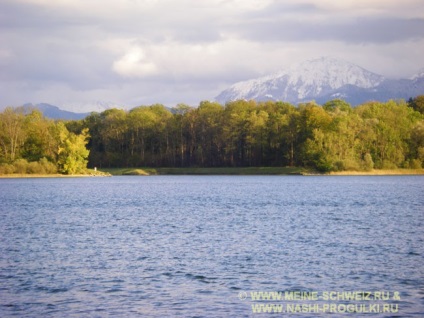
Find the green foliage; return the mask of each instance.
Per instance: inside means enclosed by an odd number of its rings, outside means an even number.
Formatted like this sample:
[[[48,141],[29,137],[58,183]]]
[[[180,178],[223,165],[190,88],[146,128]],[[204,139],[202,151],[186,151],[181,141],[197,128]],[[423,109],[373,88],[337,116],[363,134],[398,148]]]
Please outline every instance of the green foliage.
[[[0,165],[0,174],[14,174],[12,173],[21,174],[52,174],[57,173],[57,169],[55,164],[49,161],[45,158],[41,158],[38,162],[32,161],[34,162],[29,162],[25,159],[18,159],[13,162],[13,164],[4,164],[6,163]]]
[[[5,163],[1,163],[3,164],[0,164],[0,175],[14,174],[15,168],[13,165]]]
[[[348,112],[352,111],[352,109],[349,103],[348,103],[343,100],[339,99],[336,99],[329,101],[324,104],[323,105],[323,109],[327,111],[328,112]]]
[[[371,171],[374,167],[374,163],[371,155],[369,154],[371,153],[366,153],[364,157],[363,167],[365,171]]]
[[[409,148],[409,157],[413,159],[417,159],[421,161],[422,162],[424,162],[424,120],[421,120],[416,123],[412,128],[411,133],[410,131]]]
[[[408,168],[413,169],[421,169],[422,167],[422,161],[419,159],[411,159],[409,163]]]
[[[89,151],[86,147],[89,137],[88,132],[88,128],[84,128],[81,133],[82,134],[77,135],[68,131],[62,123],[59,127],[59,135],[60,141],[58,153],[58,163],[59,171],[65,174],[73,174],[84,173],[86,170],[88,159]]]
[[[45,174],[45,172],[39,164],[38,162],[29,162],[27,166],[26,173],[31,174]]]
[[[196,168],[249,167],[267,166],[272,167],[308,167],[325,172],[329,171],[386,169],[420,167],[424,161],[424,116],[421,110],[422,95],[408,101],[369,102],[354,108],[342,100],[332,100],[321,106],[313,102],[302,104],[297,107],[288,103],[271,101],[261,102],[240,100],[221,105],[215,102],[202,101],[196,109],[180,103],[172,112],[160,104],[137,107],[129,111],[110,109],[100,113],[93,113],[81,121],[56,122],[45,119],[37,110],[27,113],[9,108],[0,114],[0,173],[9,173],[13,169],[22,173],[52,173],[57,171],[68,174],[84,173],[88,161],[91,167],[149,167],[154,168],[175,167],[192,169]]]
[[[27,172],[28,164],[27,160],[23,159],[17,159],[13,164],[14,168],[15,166],[14,173],[21,174],[26,174]]]
[[[90,144],[90,165],[101,167],[135,167],[140,166],[163,167],[232,167],[255,166],[309,166],[321,171],[358,170],[370,170],[374,168],[393,167],[404,167],[409,165],[412,159],[422,160],[419,154],[424,154],[422,115],[415,111],[402,101],[390,101],[386,103],[372,102],[353,108],[342,100],[329,101],[322,107],[314,103],[303,104],[296,107],[287,103],[270,101],[261,103],[253,101],[237,100],[223,106],[213,102],[202,101],[197,109],[181,104],[173,114],[160,105],[142,106],[127,112],[115,110],[109,110],[95,116],[90,116],[85,122],[91,133]]]
[[[0,115],[0,155],[6,162],[11,162],[18,158],[25,139],[27,134],[24,128],[25,127],[24,123],[25,117],[23,113],[22,109],[14,109],[8,106]]]
[[[405,102],[390,101],[386,103],[378,103],[376,102],[368,103],[359,107],[355,110],[363,119],[365,123],[364,128],[361,132],[360,138],[363,153],[369,152],[374,159],[375,167],[380,169],[402,167],[411,155],[410,147],[411,141],[411,132],[422,116],[407,106]]]
[[[414,98],[410,98],[408,101],[408,106],[412,108],[416,111],[422,113],[420,114],[424,114],[424,95],[420,95]]]
[[[0,174],[8,174],[12,173],[23,174],[50,174],[55,173],[59,170],[63,173],[79,173],[85,170],[89,151],[85,147],[87,143],[88,131],[84,123],[80,121],[67,123],[76,130],[81,129],[78,133],[69,132],[66,128],[64,122],[57,122],[44,118],[39,110],[35,110],[25,111],[19,108],[15,109],[7,108],[0,115],[0,162],[2,163],[0,169]]]

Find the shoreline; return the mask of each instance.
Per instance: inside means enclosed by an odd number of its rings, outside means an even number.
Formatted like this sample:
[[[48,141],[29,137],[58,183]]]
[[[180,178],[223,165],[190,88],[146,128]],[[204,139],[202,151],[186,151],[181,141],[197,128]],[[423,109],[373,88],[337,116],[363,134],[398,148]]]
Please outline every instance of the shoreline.
[[[80,174],[76,175],[72,175],[52,174],[8,174],[6,175],[0,175],[0,178],[4,178],[8,179],[15,178],[69,178],[76,177],[74,178],[85,177],[95,177],[91,175],[86,175]]]
[[[76,178],[97,177],[108,177],[112,176],[111,174],[106,172],[96,171],[89,169],[87,173],[85,174],[76,174],[68,175],[56,173],[54,174],[0,174],[0,179],[27,178]]]
[[[343,171],[324,173],[320,173],[315,171],[311,171],[303,168],[289,167],[248,167],[228,168],[223,168],[114,168],[106,169],[86,174],[65,175],[63,174],[8,174],[0,175],[0,179],[29,178],[76,178],[99,177],[122,176],[144,176],[167,175],[240,175],[244,176],[253,175],[271,175],[275,176],[279,175],[292,176],[296,175],[299,176],[389,176],[412,175],[424,175],[424,169],[383,169],[381,170],[375,169],[371,171]]]
[[[103,169],[101,170],[114,176],[140,176],[163,175],[281,175],[320,176],[358,176],[362,175],[366,176],[377,175],[424,175],[424,169],[381,169],[383,170],[374,169],[370,171],[345,171],[325,173],[321,173],[316,171],[312,171],[306,168],[292,167],[240,167],[234,168],[230,167],[212,168],[150,168],[144,167],[142,168],[117,168]]]
[[[0,179],[4,179],[25,178],[78,178],[99,177],[109,177],[111,176],[103,175],[87,175],[81,174],[71,175],[51,174],[41,175],[43,174],[10,174],[6,175],[0,175]]]

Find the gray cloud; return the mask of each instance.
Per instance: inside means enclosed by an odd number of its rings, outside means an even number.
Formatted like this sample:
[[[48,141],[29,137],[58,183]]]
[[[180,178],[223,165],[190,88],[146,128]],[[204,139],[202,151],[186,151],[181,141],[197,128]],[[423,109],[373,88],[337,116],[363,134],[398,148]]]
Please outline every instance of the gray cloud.
[[[39,0],[5,0],[0,3],[0,95],[2,99],[0,106],[30,102],[59,102],[106,99],[130,105],[159,102],[171,105],[175,102],[195,103],[200,100],[211,98],[227,85],[237,81],[265,74],[302,60],[323,55],[332,55],[368,67],[367,62],[377,69],[370,69],[385,75],[402,76],[424,66],[424,59],[420,53],[424,51],[424,18],[419,12],[420,1],[408,0],[404,2],[371,0],[354,3],[327,0],[323,1],[308,0],[301,3],[294,0],[275,1],[269,0],[234,0],[230,1],[210,0],[161,0],[107,1],[59,0],[50,2]],[[369,63],[373,58],[379,62]]]
[[[372,19],[368,18],[357,18],[350,21],[343,22],[327,20],[318,22],[305,20],[297,21],[291,21],[287,19],[268,21],[246,22],[233,28],[233,32],[240,37],[260,42],[267,41],[287,42],[322,41],[326,40],[339,41],[349,43],[386,43],[410,40],[424,38],[424,19],[409,19],[387,18]]]

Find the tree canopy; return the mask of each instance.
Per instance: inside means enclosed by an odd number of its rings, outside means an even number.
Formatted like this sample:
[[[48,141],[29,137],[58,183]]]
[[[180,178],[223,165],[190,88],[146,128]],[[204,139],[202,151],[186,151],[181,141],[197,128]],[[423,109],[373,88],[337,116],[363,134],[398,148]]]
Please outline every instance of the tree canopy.
[[[73,174],[81,172],[87,165],[99,167],[237,167],[260,166],[302,166],[324,171],[385,169],[396,168],[421,168],[424,161],[424,117],[421,106],[424,96],[418,96],[408,101],[369,102],[354,108],[344,101],[337,99],[326,102],[322,106],[312,102],[295,106],[288,103],[271,101],[261,102],[239,100],[222,105],[215,102],[203,101],[196,108],[181,104],[171,110],[159,104],[137,107],[130,110],[109,109],[101,113],[94,112],[83,120],[62,122],[56,122],[46,119],[36,110],[26,113],[19,109],[6,108],[0,115],[0,163],[5,171],[18,160],[54,165],[59,172]]]
[[[324,171],[351,170],[368,170],[372,168],[396,168],[421,167],[424,159],[422,155],[424,151],[422,137],[424,116],[405,101],[371,102],[353,108],[347,103],[341,100],[332,100],[321,106],[314,103],[301,104],[297,106],[282,102],[260,102],[239,100],[222,105],[215,102],[202,101],[196,109],[182,104],[171,111],[161,105],[141,106],[127,112],[120,110],[109,110],[100,114],[94,113],[84,120],[81,127],[87,127],[91,133],[89,161],[91,165],[101,167],[236,167],[259,166],[305,166]]]

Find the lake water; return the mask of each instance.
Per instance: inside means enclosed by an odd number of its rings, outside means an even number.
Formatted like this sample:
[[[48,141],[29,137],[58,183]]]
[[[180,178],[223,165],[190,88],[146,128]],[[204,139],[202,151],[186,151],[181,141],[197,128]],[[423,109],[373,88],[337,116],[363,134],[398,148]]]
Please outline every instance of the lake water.
[[[153,176],[139,177],[33,179],[0,179],[0,317],[102,317],[106,316],[145,317],[266,317],[266,314],[253,314],[253,306],[280,304],[285,311],[290,305],[316,305],[334,304],[338,307],[331,317],[422,317],[424,313],[424,176],[342,176],[338,177],[268,176]],[[296,295],[318,295],[318,299],[253,300],[260,291]],[[342,298],[324,299],[325,295],[360,291],[370,292],[371,299],[348,300]],[[312,313],[308,311],[291,315],[283,311],[270,317],[306,317],[327,315],[322,313]],[[385,303],[392,306],[389,313],[359,313],[368,309],[381,311]],[[350,304],[363,304],[355,314],[342,312]],[[378,291],[390,296],[389,300],[375,299]]]

